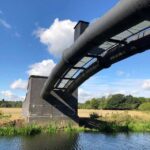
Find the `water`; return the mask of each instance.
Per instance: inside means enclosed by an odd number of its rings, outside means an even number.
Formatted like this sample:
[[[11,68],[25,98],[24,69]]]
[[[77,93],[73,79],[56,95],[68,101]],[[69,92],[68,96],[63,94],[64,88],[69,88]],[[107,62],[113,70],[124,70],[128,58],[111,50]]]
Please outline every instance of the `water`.
[[[33,137],[1,137],[0,140],[0,150],[150,150],[150,134],[135,133],[127,134],[114,134],[114,135],[98,133],[79,133],[75,134],[63,133],[57,133],[59,134],[49,135],[37,135]]]

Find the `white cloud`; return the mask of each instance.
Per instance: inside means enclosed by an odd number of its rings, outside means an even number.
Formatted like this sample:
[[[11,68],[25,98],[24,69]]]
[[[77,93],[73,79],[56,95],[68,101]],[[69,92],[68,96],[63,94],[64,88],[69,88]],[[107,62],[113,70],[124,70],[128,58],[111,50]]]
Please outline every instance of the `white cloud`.
[[[0,91],[0,96],[2,99],[9,100],[13,100],[17,101],[20,100],[24,100],[24,97],[22,96],[18,96],[11,92],[12,91],[6,90],[4,91]]]
[[[13,89],[19,89],[26,90],[27,86],[27,81],[25,80],[20,79],[16,80],[12,83],[10,87]]]
[[[44,60],[40,62],[33,64],[30,66],[29,65],[29,70],[27,72],[29,76],[32,75],[38,75],[45,76],[49,76],[49,74],[50,74],[52,70],[55,66],[56,65],[53,60],[49,59],[45,60]]]
[[[68,19],[69,20],[62,20],[62,21],[57,18],[56,18],[52,24],[49,28],[39,28],[35,31],[34,32],[35,36],[39,38],[41,43],[45,44],[47,46],[50,53],[55,55],[56,56],[62,54],[63,50],[67,48],[73,43],[74,39],[74,27],[76,24],[76,22],[74,22]]]
[[[78,92],[79,98],[80,103],[81,102],[85,102],[87,100],[92,99],[90,98],[94,97],[94,95],[88,91],[85,90],[81,88],[79,88]]]
[[[150,90],[150,79],[146,79],[148,80],[144,80],[142,85],[143,89],[148,90]]]
[[[9,29],[11,29],[12,28],[10,24],[4,20],[2,19],[0,19],[0,25],[1,25],[6,28]]]

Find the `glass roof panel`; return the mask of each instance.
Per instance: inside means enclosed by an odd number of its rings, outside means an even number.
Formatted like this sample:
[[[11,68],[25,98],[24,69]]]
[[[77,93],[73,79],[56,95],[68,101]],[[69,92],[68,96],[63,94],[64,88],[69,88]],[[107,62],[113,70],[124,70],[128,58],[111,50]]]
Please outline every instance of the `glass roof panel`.
[[[62,79],[60,85],[59,83],[58,88],[63,88],[69,80],[65,79]]]
[[[149,35],[150,33],[150,29],[146,29],[148,30],[145,30],[141,32],[139,32],[139,33],[132,36],[127,39],[127,42],[130,42],[144,37],[145,36]]]
[[[128,41],[126,42],[130,42],[138,39],[138,34],[137,34],[133,36],[132,36],[126,40]]]
[[[70,69],[70,70],[65,76],[65,78],[70,78],[79,70],[77,69]]]
[[[142,30],[147,28],[150,27],[150,21],[144,21],[136,25],[121,33],[113,37],[112,38],[112,39],[121,40],[125,39],[133,34],[137,33],[138,32],[142,31]]]
[[[149,29],[144,32],[144,36],[149,35],[150,33],[150,29]]]
[[[86,63],[92,59],[92,57],[84,57],[74,66],[77,67],[81,67],[85,65]]]
[[[127,30],[111,38],[117,40],[122,40],[132,35],[133,34],[129,31]]]
[[[84,67],[87,68],[92,64],[97,61],[97,58],[93,58],[92,60],[87,63]]]
[[[144,21],[136,25],[129,29],[129,32],[130,30],[133,34],[134,33],[138,32],[146,28],[150,27],[150,21]]]
[[[80,73],[84,71],[82,70],[78,70],[78,72],[76,72],[76,74],[72,77],[77,78]]]
[[[85,63],[86,63],[93,57],[84,57],[80,60]]]
[[[74,80],[70,80],[70,82],[69,80],[65,86],[66,87],[68,87],[73,81]]]
[[[81,61],[80,61],[74,66],[77,67],[82,67],[85,63]]]
[[[108,49],[116,44],[116,43],[105,41],[107,42],[105,42],[101,45],[98,47],[106,50]]]

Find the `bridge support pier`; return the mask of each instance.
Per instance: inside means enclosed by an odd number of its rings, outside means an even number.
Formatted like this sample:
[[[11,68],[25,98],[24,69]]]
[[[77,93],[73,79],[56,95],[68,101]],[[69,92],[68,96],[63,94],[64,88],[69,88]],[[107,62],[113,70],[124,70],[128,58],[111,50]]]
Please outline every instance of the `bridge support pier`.
[[[78,124],[78,115],[77,111],[78,99],[78,92],[77,90],[71,95],[62,91],[53,90],[49,96],[45,99],[42,99],[40,96],[41,88],[42,90],[45,80],[46,82],[47,77],[37,76],[30,76],[28,84],[27,93],[25,101],[23,103],[23,113],[25,117],[27,122],[32,123],[57,123],[60,125],[64,125],[64,124],[72,122],[74,124]]]

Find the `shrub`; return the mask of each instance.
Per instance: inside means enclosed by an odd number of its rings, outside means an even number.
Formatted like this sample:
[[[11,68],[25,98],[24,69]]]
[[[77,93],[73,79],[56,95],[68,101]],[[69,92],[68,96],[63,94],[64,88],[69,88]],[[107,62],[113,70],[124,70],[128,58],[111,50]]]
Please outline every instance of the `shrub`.
[[[90,114],[90,118],[93,119],[98,119],[99,117],[98,113],[93,112],[93,113]]]

